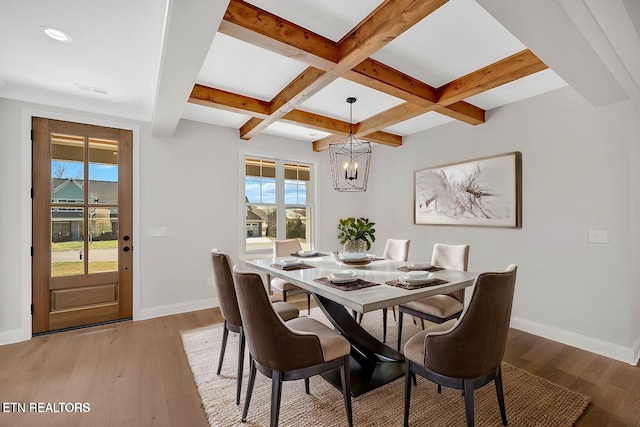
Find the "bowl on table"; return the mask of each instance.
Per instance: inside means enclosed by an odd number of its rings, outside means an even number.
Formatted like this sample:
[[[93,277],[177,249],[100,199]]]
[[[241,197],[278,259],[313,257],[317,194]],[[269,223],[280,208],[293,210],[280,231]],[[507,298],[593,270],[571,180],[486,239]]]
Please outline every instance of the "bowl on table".
[[[313,250],[301,250],[297,252],[297,255],[301,257],[308,257],[315,256],[317,253],[317,251]]]
[[[407,265],[407,267],[411,270],[426,270],[430,268],[432,266],[430,262],[412,262]]]
[[[300,264],[300,260],[296,258],[284,258],[279,261],[279,262],[282,266],[283,267],[292,267],[297,265]]]
[[[435,276],[433,273],[424,271],[410,271],[410,272],[403,274],[399,276],[399,281],[406,285],[414,285],[428,283],[434,280]]]
[[[358,277],[357,273],[350,271],[347,270],[343,271],[336,271],[330,274],[329,279],[332,283],[347,283],[355,281]]]
[[[355,266],[353,267],[363,266],[367,265],[373,261],[374,257],[363,252],[339,252],[337,256],[338,258],[338,262],[346,266]]]

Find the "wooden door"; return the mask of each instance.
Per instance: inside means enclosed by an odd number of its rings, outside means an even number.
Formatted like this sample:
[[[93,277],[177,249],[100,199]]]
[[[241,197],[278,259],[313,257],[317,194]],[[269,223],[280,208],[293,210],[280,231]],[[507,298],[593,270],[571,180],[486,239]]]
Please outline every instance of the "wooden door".
[[[38,333],[132,317],[132,131],[38,118],[33,118],[32,183],[32,245],[32,333]]]

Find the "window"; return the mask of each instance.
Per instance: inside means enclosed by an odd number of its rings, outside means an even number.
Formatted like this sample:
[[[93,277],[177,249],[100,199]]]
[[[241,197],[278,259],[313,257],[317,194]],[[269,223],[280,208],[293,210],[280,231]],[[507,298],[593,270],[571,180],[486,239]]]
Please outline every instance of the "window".
[[[245,167],[244,182],[245,191],[244,198],[244,225],[245,252],[271,252],[273,247],[272,240],[279,239],[297,238],[304,249],[312,249],[313,219],[312,165],[288,160],[263,158],[253,156],[244,158]]]

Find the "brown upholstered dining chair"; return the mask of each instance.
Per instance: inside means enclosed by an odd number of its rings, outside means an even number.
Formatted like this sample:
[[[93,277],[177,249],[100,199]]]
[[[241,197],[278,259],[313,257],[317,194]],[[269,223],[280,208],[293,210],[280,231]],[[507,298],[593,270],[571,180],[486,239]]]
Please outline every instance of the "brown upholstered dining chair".
[[[422,327],[424,330],[424,320],[439,324],[458,317],[461,314],[464,307],[464,289],[441,295],[436,295],[407,303],[398,306],[398,337],[397,348],[400,352],[401,345],[403,313],[406,313],[421,319]],[[438,243],[434,245],[431,262],[431,266],[453,270],[467,271],[468,267],[469,249],[469,245],[454,245]]]
[[[506,346],[516,278],[517,269],[515,265],[509,265],[505,272],[495,272],[482,273],[476,278],[470,303],[458,320],[450,320],[444,323],[434,325],[412,337],[404,347],[406,362],[404,426],[408,426],[411,394],[411,376],[418,374],[438,384],[438,393],[442,386],[463,390],[467,427],[474,427],[474,390],[494,381],[503,425],[507,425],[501,374],[501,365]]]
[[[286,302],[288,296],[301,293],[307,293],[307,302],[308,314],[310,314],[311,298],[311,294],[305,290],[280,278],[275,277],[270,279],[272,280],[270,284],[272,292],[282,295],[282,300]],[[273,251],[275,257],[283,257],[299,251],[302,249],[298,239],[288,239],[284,240],[273,240]]]
[[[342,382],[342,390],[347,416],[348,425],[352,427],[352,411],[351,407],[349,362],[350,344],[343,336],[314,319],[307,317],[300,317],[285,323],[277,316],[269,302],[266,293],[256,291],[263,286],[261,278],[257,273],[243,272],[234,269],[236,291],[250,353],[250,375],[242,418],[242,422],[246,421],[257,370],[272,380],[271,411],[271,426],[276,427],[278,423],[281,399],[282,381],[305,379],[305,391],[309,395],[309,377],[334,369],[339,368]]]
[[[222,367],[229,331],[234,332],[239,334],[238,368],[237,379],[236,404],[239,404],[241,389],[244,360],[245,338],[242,321],[236,295],[233,279],[233,262],[229,256],[214,249],[211,253],[212,257],[212,265],[214,281],[216,288],[221,312],[224,319],[223,335],[217,371],[218,376],[220,374]],[[280,317],[285,321],[298,317],[299,311],[297,308],[287,303],[281,302],[273,302],[274,308]],[[266,296],[266,289],[262,291]]]

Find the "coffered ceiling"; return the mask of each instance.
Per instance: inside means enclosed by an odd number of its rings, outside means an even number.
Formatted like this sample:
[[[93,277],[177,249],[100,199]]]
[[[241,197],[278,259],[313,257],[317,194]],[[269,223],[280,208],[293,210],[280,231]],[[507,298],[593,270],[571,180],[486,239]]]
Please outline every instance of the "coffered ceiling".
[[[0,97],[9,98],[150,122],[155,136],[171,137],[180,120],[193,120],[236,129],[241,138],[252,142],[262,132],[297,139],[317,152],[348,135],[350,116],[346,97],[357,97],[353,110],[354,133],[360,138],[391,146],[401,146],[407,135],[450,122],[463,126],[481,126],[491,118],[490,110],[569,85],[595,106],[626,99],[630,87],[636,91],[640,75],[635,47],[640,46],[638,9],[633,0],[612,0],[605,9],[595,0],[543,0],[536,2],[505,0],[279,0],[142,0],[134,2],[119,0],[90,5],[80,0],[65,0],[60,2],[5,0],[0,18]],[[70,34],[74,41],[62,44],[44,37],[42,26],[54,26]]]

